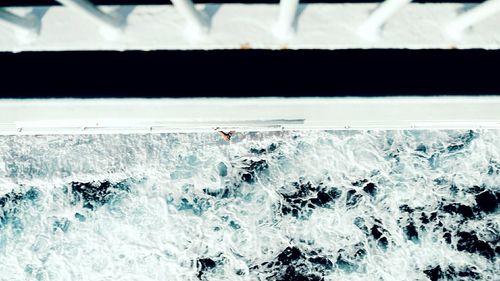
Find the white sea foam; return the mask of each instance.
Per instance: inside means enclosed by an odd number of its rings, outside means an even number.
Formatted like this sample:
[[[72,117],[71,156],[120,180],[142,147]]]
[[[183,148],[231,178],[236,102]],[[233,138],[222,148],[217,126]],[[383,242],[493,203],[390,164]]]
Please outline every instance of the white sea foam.
[[[5,219],[0,228],[0,280],[198,280],[247,280],[280,279],[287,266],[267,267],[263,264],[273,261],[288,247],[296,247],[303,253],[306,270],[326,280],[426,280],[425,270],[440,266],[444,275],[447,268],[474,268],[482,280],[494,280],[500,266],[496,253],[490,260],[480,253],[457,250],[457,231],[475,232],[480,239],[498,247],[500,218],[497,211],[463,221],[458,214],[443,213],[442,204],[458,203],[473,207],[476,203],[471,187],[478,186],[500,193],[500,171],[490,172],[493,161],[500,162],[500,130],[476,130],[469,141],[467,131],[322,131],[237,133],[230,144],[213,134],[82,135],[74,136],[13,136],[0,138],[0,198],[12,191],[21,195],[35,189],[37,196],[23,198],[5,205],[3,209]],[[293,182],[319,184],[340,190],[340,196],[325,206],[302,206],[298,217],[282,211],[288,203],[286,196],[298,191]],[[92,209],[82,207],[83,202],[75,203],[73,182],[105,182],[126,184],[127,189],[114,191],[107,201]],[[242,180],[242,174],[247,173],[250,161],[266,160],[267,167],[255,168],[248,183]],[[369,231],[375,225],[380,225],[389,245],[384,249]],[[356,181],[364,180],[376,184],[377,194],[370,197]],[[332,262],[333,267],[315,265],[306,259],[319,254]],[[405,235],[404,226],[414,223],[418,233],[418,241],[411,241]],[[425,224],[420,219],[420,214],[438,211],[438,220]],[[200,260],[210,258],[216,264],[200,273]],[[453,242],[449,245],[443,238],[445,228],[452,233]],[[354,205],[349,205],[348,190],[359,197]],[[402,211],[401,206],[406,204],[417,211],[411,213]],[[220,162],[227,166],[227,176],[221,177]],[[316,191],[299,198],[309,203]],[[449,146],[463,143],[455,150]],[[341,256],[349,262],[338,262]]]

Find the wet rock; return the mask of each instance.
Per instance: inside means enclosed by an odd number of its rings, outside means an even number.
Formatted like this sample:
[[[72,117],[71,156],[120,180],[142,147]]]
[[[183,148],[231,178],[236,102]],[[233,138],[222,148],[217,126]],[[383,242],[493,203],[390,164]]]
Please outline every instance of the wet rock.
[[[480,193],[475,196],[475,199],[477,206],[481,212],[490,213],[494,212],[497,210],[500,198],[500,194],[494,194],[493,192],[489,191],[485,191],[481,193]]]
[[[423,271],[428,278],[432,281],[436,281],[443,277],[443,273],[440,266],[438,264],[438,266],[431,268],[427,269]]]

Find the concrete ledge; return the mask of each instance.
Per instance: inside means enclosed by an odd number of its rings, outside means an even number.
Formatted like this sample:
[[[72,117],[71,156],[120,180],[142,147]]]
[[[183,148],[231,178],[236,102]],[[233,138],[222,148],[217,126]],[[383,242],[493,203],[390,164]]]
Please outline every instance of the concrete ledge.
[[[79,134],[193,132],[209,131],[216,127],[236,129],[242,131],[267,130],[372,129],[412,129],[500,128],[500,95],[487,97],[400,97],[378,98],[270,98],[230,99],[219,98],[177,99],[90,99],[0,100],[0,134],[6,135],[25,134]]]

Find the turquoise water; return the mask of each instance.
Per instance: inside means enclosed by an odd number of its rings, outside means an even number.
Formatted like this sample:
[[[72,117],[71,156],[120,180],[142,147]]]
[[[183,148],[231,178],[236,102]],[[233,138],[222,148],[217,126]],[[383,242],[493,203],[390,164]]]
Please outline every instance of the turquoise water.
[[[236,133],[231,142],[225,142],[215,133],[124,135],[6,136],[0,138],[0,280],[430,280],[496,280],[499,275],[499,265],[500,130],[347,131],[293,131]]]

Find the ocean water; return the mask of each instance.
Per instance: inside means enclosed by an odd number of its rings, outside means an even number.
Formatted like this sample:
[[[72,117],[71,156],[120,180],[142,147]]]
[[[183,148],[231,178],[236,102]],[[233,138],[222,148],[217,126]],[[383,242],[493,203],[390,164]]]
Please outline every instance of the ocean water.
[[[364,131],[335,131],[238,132],[229,143],[214,133],[177,133],[167,134],[0,136],[0,280],[365,280],[500,280],[500,212],[498,207],[500,196],[500,130],[430,130]]]

